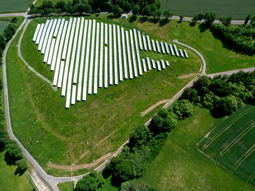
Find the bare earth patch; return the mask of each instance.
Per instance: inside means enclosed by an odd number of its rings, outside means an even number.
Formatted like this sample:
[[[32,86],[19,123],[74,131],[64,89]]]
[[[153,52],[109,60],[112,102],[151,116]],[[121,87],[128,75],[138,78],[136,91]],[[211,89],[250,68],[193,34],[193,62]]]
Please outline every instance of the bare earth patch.
[[[202,75],[199,73],[190,73],[192,74],[183,75],[178,78],[183,79],[188,78],[193,76]]]
[[[164,103],[166,103],[170,101],[171,100],[165,99],[167,100],[162,100],[153,105],[144,111],[141,115],[142,116],[144,116],[152,110],[158,106]]]
[[[92,168],[96,166],[100,163],[112,157],[113,154],[111,153],[106,153],[108,154],[104,155],[96,160],[92,163],[87,164],[75,165],[74,165],[72,169],[75,170],[77,170],[87,168]],[[71,169],[71,165],[59,165],[52,163],[51,163],[46,164],[50,167],[57,169],[65,170],[69,170]]]

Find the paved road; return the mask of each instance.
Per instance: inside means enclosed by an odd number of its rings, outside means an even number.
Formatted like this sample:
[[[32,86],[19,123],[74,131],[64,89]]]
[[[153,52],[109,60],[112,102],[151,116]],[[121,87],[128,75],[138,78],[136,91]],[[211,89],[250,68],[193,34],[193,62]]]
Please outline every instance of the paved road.
[[[11,139],[16,140],[25,155],[34,167],[40,174],[43,178],[46,181],[50,184],[53,189],[54,190],[58,190],[57,185],[58,183],[62,182],[66,182],[71,180],[71,177],[54,177],[47,174],[36,161],[28,152],[14,135],[11,126],[11,121],[9,113],[8,89],[7,83],[6,70],[6,57],[7,51],[11,43],[26,22],[28,15],[25,13],[14,13],[10,14],[0,14],[0,17],[19,16],[23,16],[26,18],[19,28],[17,30],[15,34],[11,40],[7,44],[3,54],[3,79],[4,91],[5,109],[6,121],[8,132],[11,138]],[[164,107],[166,108],[170,106],[181,94],[184,90],[186,88],[184,88],[178,92],[174,97],[171,102],[167,103]],[[129,141],[127,140],[117,151],[114,155],[115,156],[116,156],[120,153],[123,148],[123,146]],[[109,161],[107,161],[95,169],[99,171],[103,169],[107,163]],[[76,181],[84,176],[85,175],[82,175],[78,176],[72,177],[72,180]],[[244,71],[251,71],[255,69],[255,68],[252,68],[248,69],[244,69]],[[227,72],[226,71],[227,75],[240,70],[235,70],[237,71],[231,71]],[[175,16],[171,17],[174,19],[179,19],[179,17]],[[238,21],[234,24],[239,24],[244,21]],[[184,18],[184,20],[188,20],[187,21],[191,20],[191,18]],[[211,74],[211,75],[226,74],[224,73]],[[191,86],[193,82],[190,82],[187,86]],[[183,44],[182,44],[184,46],[188,46]],[[207,66],[204,66],[204,70],[205,68]],[[148,125],[148,123],[145,124]],[[192,47],[187,47],[190,48]],[[204,73],[205,75],[205,70]]]
[[[251,72],[255,70],[255,67],[251,67],[253,68],[247,68],[235,70],[228,71],[217,73],[209,74],[206,76],[212,77],[212,78],[217,75],[230,75],[234,73],[236,73],[242,70],[242,71],[247,72]]]

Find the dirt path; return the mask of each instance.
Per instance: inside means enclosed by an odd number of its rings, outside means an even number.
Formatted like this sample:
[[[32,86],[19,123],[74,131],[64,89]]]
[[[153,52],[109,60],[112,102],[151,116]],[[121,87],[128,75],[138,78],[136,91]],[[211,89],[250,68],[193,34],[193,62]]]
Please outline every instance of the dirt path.
[[[153,105],[144,111],[141,115],[142,116],[144,116],[152,110],[158,106],[164,103],[166,103],[170,101],[171,100],[165,99],[167,100],[162,100]]]
[[[74,165],[72,169],[75,170],[77,170],[87,168],[91,168],[96,166],[100,163],[112,157],[113,154],[111,153],[107,153],[109,154],[104,155],[96,160],[92,163],[87,164],[75,165]],[[59,165],[52,163],[47,163],[47,165],[51,167],[56,169],[69,170],[71,169],[71,166],[69,165]]]
[[[200,73],[193,73],[189,74],[183,75],[178,78],[183,79],[184,79],[195,76],[200,75],[202,74]]]

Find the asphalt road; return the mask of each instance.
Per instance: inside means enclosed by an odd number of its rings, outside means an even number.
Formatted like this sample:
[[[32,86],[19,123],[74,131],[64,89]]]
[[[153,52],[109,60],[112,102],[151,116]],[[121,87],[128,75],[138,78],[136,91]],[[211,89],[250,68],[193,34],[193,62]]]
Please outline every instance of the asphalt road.
[[[40,174],[44,179],[46,181],[50,184],[53,189],[54,190],[58,190],[57,185],[58,183],[62,182],[66,182],[71,180],[76,181],[84,176],[84,175],[77,176],[73,177],[56,177],[48,175],[28,152],[14,135],[11,126],[11,121],[9,111],[8,90],[7,80],[6,73],[6,55],[9,47],[13,40],[16,36],[17,34],[22,28],[26,22],[28,17],[30,16],[25,13],[11,13],[9,14],[0,14],[0,17],[19,16],[23,16],[26,18],[19,28],[17,30],[15,34],[12,39],[8,42],[5,49],[3,53],[3,65],[2,63],[3,71],[3,77],[4,93],[5,109],[5,113],[6,121],[8,132],[11,138],[17,142],[21,148],[24,154],[30,162],[34,167]],[[216,75],[223,74],[228,74],[228,75],[238,71],[240,70],[235,70],[233,71],[224,72],[213,74],[212,74],[207,75],[212,77]],[[123,146],[129,141],[126,141],[117,151],[114,155],[115,156],[116,156],[120,153],[123,148]],[[95,169],[99,171],[103,169],[107,163],[109,161],[107,161]],[[174,96],[175,100],[179,97],[184,89],[183,89]],[[232,21],[233,24],[241,24],[245,21]],[[242,69],[245,71],[253,71],[255,68],[249,68],[247,69]],[[182,20],[189,21],[193,20],[190,18],[186,17]],[[168,103],[163,107],[169,107],[173,101]],[[179,16],[174,16],[170,19],[179,19]],[[206,68],[206,64],[205,64],[203,68]],[[215,23],[219,22],[216,19]],[[186,85],[191,85],[191,83],[190,83]],[[202,72],[205,74],[205,71]],[[71,170],[71,165],[70,168]]]

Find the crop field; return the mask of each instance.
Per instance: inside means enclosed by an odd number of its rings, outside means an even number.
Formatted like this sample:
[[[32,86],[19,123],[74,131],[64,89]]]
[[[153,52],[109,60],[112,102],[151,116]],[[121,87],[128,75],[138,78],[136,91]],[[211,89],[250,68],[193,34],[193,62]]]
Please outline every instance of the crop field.
[[[200,151],[220,164],[226,167],[247,182],[245,183],[255,186],[255,147],[255,142],[254,138],[255,130],[255,121],[254,117],[255,113],[255,107],[248,105],[228,117],[214,128],[213,130],[206,134],[204,138],[200,141],[198,147]]]
[[[33,2],[33,0],[10,0],[8,1],[4,0],[0,0],[0,13],[4,13],[21,12],[26,12],[29,6],[29,4]]]
[[[1,20],[0,21],[0,34],[4,35],[3,34],[4,30],[8,25],[9,24],[11,23],[9,21]]]
[[[180,80],[179,76],[190,73],[198,72],[200,68],[200,61],[196,55],[189,51],[189,59],[179,58],[178,61],[171,61],[171,67],[159,72],[155,70],[147,73],[138,78],[126,80],[122,82],[117,86],[110,86],[106,89],[99,88],[97,95],[89,95],[86,101],[82,102],[78,102],[69,109],[65,109],[65,97],[61,97],[61,90],[53,91],[51,87],[31,72],[17,56],[17,44],[20,33],[12,44],[8,52],[7,59],[7,73],[12,125],[15,134],[28,150],[48,173],[58,175],[70,175],[68,171],[53,170],[49,165],[49,160],[51,164],[70,165],[76,160],[76,164],[90,163],[103,155],[113,152],[128,139],[129,132],[140,123],[145,123],[160,107],[156,108],[144,117],[140,116],[141,112],[160,100],[170,98],[174,95],[194,77]],[[37,51],[37,47],[32,41],[33,34],[38,23],[45,22],[47,19],[38,19],[31,21],[23,38],[21,46],[22,54],[26,61],[37,71],[42,74],[51,81],[54,73],[50,71],[48,64],[43,64],[43,55]],[[93,17],[93,18],[110,24],[115,23],[114,21]],[[86,172],[88,169],[81,171],[73,172],[73,175]],[[163,39],[152,35],[158,41]],[[99,143],[98,147],[93,147]],[[84,157],[80,158],[85,153]],[[102,143],[99,142],[104,139]]]
[[[212,1],[210,0],[195,0],[191,1],[179,0],[161,0],[161,9],[164,10],[167,8],[171,10],[172,11],[174,15],[180,15],[192,17],[197,13],[202,12],[200,11],[207,12],[212,12],[216,14],[216,18],[231,16],[234,19],[244,20],[247,15],[249,14],[253,15],[254,14],[253,7],[255,6],[255,2],[252,0],[238,0],[234,1],[230,0],[223,0],[225,1],[217,0]]]

